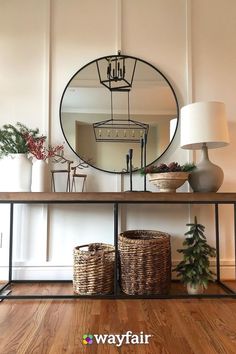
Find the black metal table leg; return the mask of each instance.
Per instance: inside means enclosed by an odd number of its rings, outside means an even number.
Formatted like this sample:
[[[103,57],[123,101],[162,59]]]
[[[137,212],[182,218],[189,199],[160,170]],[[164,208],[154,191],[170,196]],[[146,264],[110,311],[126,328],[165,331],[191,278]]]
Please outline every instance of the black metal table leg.
[[[236,203],[234,203],[234,257],[235,273],[235,281],[236,279]]]
[[[222,281],[221,282],[220,265],[220,253],[219,234],[219,215],[218,204],[215,204],[215,221],[216,241],[216,267],[217,267],[216,271],[217,279],[217,283],[222,287],[220,288],[224,289],[227,293],[235,295],[236,294],[234,289],[227,285]],[[235,233],[234,239],[236,245],[236,227],[235,222],[234,223]],[[236,211],[235,203],[234,205],[234,221],[235,221],[235,209]]]
[[[220,275],[220,253],[219,236],[219,217],[218,204],[215,204],[215,223],[216,241],[216,272],[217,280],[219,283],[221,278]]]
[[[11,290],[7,288],[11,285],[12,279],[12,263],[13,245],[13,220],[14,208],[14,204],[12,203],[10,203],[10,221],[9,240],[9,263],[8,278],[8,282],[2,286],[0,288],[0,301],[3,301],[3,298],[8,296],[7,295],[11,292]]]
[[[114,295],[116,296],[118,292],[118,203],[114,203],[114,236],[115,254],[115,261],[114,278]]]
[[[12,263],[13,245],[13,223],[14,209],[14,205],[12,202],[10,205],[10,228],[9,245],[9,273],[8,278],[10,283],[12,280]]]

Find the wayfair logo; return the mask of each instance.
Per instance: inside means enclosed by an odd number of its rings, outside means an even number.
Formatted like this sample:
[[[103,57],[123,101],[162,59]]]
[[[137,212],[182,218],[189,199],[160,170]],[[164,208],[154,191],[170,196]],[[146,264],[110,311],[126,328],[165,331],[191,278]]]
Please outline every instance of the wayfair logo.
[[[148,334],[144,334],[141,330],[140,334],[133,334],[132,331],[128,331],[124,334],[119,335],[115,334],[92,334],[94,335],[88,334],[84,334],[83,337],[82,342],[84,345],[91,344],[95,342],[98,344],[111,344],[115,345],[119,347],[123,344],[149,344],[149,340],[152,335]]]
[[[84,334],[83,336],[82,343],[85,345],[94,343],[93,342],[93,335],[89,334]]]

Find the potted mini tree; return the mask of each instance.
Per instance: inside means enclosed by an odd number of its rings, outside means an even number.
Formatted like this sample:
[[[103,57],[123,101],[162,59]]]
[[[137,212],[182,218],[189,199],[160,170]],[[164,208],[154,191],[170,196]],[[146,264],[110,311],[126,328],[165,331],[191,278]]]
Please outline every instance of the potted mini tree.
[[[187,285],[187,290],[189,294],[199,294],[203,292],[208,286],[208,281],[214,281],[214,273],[210,269],[210,264],[209,257],[216,257],[216,249],[207,244],[206,236],[204,234],[205,227],[197,222],[197,218],[195,215],[194,223],[187,224],[191,229],[185,233],[186,237],[183,243],[186,247],[182,249],[178,249],[178,252],[183,255],[183,260],[172,270],[177,272],[177,275],[184,284]]]

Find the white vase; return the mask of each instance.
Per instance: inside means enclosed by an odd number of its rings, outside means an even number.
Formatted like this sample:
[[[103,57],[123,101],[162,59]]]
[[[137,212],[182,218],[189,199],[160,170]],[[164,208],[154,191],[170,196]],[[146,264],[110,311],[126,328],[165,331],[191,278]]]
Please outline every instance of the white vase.
[[[189,283],[187,285],[187,291],[189,295],[193,295],[202,294],[203,292],[203,286],[200,284],[193,285]]]
[[[51,188],[50,187],[50,173],[49,166],[47,162],[43,160],[35,160],[33,161],[32,172],[32,176],[31,191],[34,192],[49,192]]]
[[[5,157],[1,160],[1,165],[0,188],[1,191],[12,192],[30,192],[31,188],[31,184],[32,162],[27,158],[26,154],[12,154]]]

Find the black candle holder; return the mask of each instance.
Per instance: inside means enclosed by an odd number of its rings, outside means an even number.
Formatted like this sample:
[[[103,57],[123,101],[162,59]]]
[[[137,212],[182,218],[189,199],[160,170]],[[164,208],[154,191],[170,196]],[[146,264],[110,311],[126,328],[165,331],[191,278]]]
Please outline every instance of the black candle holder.
[[[129,172],[129,154],[127,154],[126,157],[126,172]]]
[[[144,182],[143,191],[146,192],[146,170],[145,172],[146,166],[146,157],[147,149],[146,151],[147,143],[147,134],[145,133],[143,138],[140,139],[141,156],[140,157],[141,170],[143,170],[143,176]]]
[[[133,153],[133,149],[129,149],[129,169],[130,185],[130,191],[132,191],[132,165]]]
[[[126,172],[129,173],[129,179],[130,185],[130,189],[125,192],[133,192],[133,185],[132,181],[133,175],[132,167],[133,153],[133,149],[129,149],[128,154],[126,154]]]
[[[144,156],[143,158],[144,178],[144,191],[146,191],[146,173],[145,168],[146,170],[146,157],[147,149],[146,151],[147,145],[147,133],[144,134],[143,145],[143,152]]]

